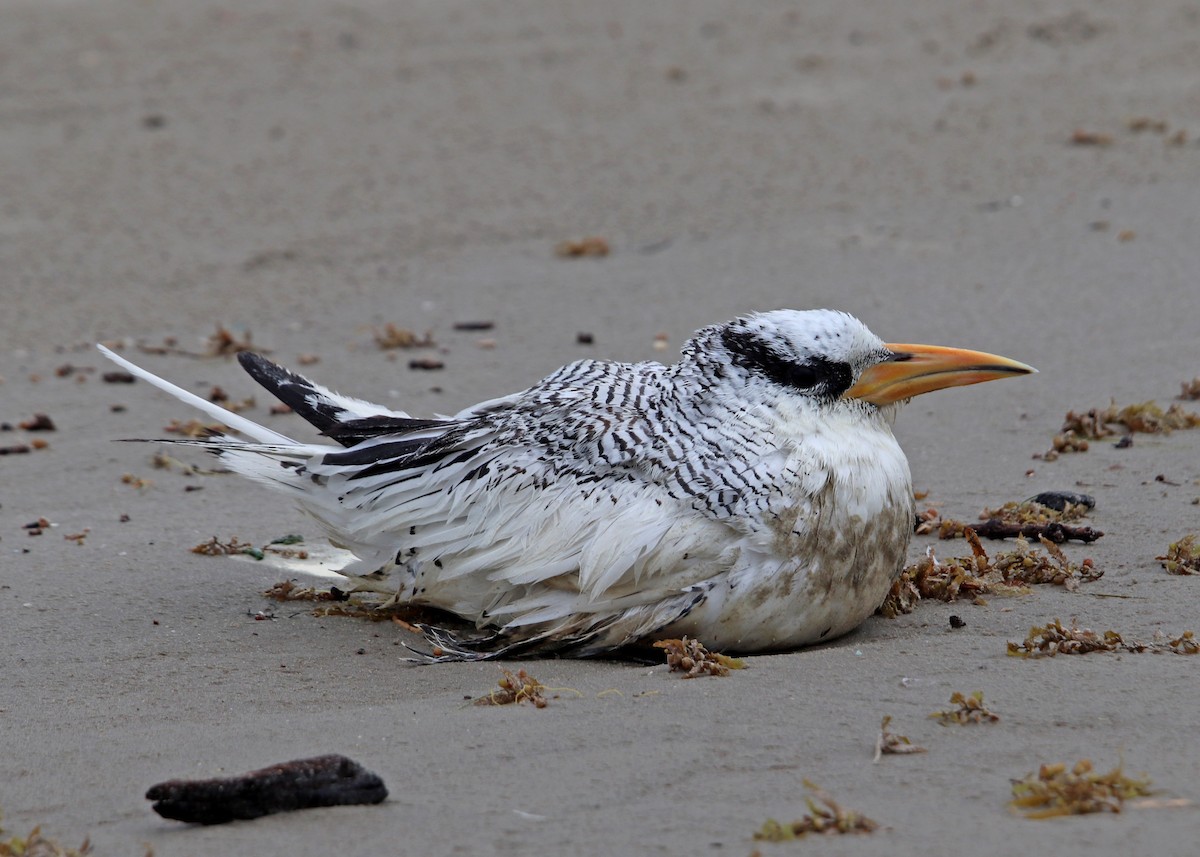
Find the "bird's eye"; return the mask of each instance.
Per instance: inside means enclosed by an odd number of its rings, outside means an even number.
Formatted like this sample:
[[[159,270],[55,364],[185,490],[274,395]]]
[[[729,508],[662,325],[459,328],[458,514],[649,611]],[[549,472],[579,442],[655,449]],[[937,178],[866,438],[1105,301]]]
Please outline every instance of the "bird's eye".
[[[784,371],[786,378],[786,385],[799,389],[809,389],[816,386],[822,381],[822,377],[813,366],[806,364],[786,364]]]

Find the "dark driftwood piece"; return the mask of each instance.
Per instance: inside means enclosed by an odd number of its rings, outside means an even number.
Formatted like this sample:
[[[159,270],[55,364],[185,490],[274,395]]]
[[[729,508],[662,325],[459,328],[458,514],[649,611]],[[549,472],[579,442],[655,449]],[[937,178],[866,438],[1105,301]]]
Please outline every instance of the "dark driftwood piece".
[[[155,802],[152,808],[163,818],[202,824],[218,824],[236,820],[247,820],[274,813],[308,808],[352,804],[373,804],[381,802],[387,797],[387,789],[380,778],[349,758],[338,755],[327,755],[282,763],[235,777],[203,780],[172,780],[152,786],[145,795],[147,799]]]
[[[1022,536],[1033,539],[1043,536],[1051,541],[1060,544],[1071,539],[1090,544],[1105,534],[1088,526],[1073,526],[1057,522],[1037,523],[1009,523],[996,518],[992,518],[972,527],[978,536],[994,540]]]

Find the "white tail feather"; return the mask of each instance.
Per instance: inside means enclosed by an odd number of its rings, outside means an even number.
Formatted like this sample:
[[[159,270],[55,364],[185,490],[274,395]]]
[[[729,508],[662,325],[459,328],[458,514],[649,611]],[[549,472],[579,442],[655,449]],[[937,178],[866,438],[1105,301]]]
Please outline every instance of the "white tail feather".
[[[296,445],[297,441],[236,414],[218,405],[179,387],[155,375],[118,355],[103,345],[98,344],[97,348],[103,355],[135,376],[166,392],[235,430],[262,443],[273,443],[289,445]]]

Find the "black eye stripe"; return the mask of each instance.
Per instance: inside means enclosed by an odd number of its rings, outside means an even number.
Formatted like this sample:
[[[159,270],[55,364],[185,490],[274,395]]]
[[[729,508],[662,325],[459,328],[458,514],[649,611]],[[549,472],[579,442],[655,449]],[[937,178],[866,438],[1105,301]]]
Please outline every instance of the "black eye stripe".
[[[761,374],[777,384],[806,393],[818,393],[834,398],[845,392],[853,382],[853,374],[850,365],[818,356],[811,356],[804,364],[790,361],[780,355],[753,333],[726,328],[721,335],[722,343],[731,354],[734,364],[754,372]]]

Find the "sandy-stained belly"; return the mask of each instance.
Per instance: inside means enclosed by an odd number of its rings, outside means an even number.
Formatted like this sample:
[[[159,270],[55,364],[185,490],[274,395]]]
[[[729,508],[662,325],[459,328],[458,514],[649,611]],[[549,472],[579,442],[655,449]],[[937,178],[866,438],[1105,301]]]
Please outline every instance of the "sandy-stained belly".
[[[818,516],[815,521],[792,523],[783,518],[789,529],[776,535],[769,552],[743,551],[742,561],[690,614],[664,629],[663,636],[690,635],[713,647],[745,652],[785,649],[831,640],[856,628],[880,605],[902,567],[913,528],[913,505],[910,491],[893,495],[871,519]]]

